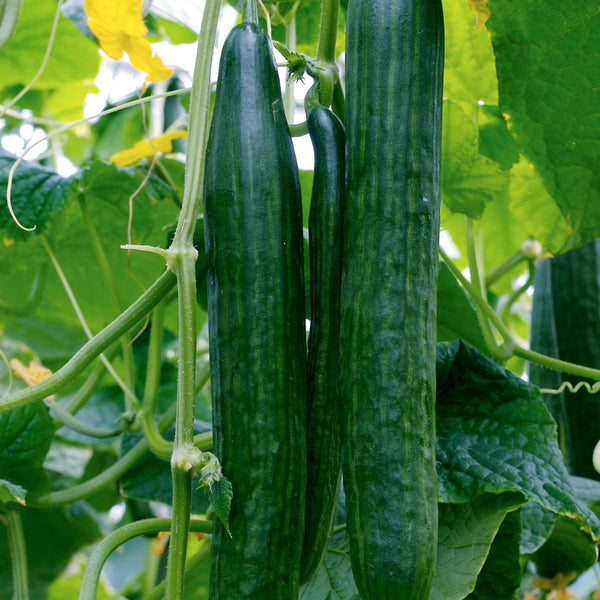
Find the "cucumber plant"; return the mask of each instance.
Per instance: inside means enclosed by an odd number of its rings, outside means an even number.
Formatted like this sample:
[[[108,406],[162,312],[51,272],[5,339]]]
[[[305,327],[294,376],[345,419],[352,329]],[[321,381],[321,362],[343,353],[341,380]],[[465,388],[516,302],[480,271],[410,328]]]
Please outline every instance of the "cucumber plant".
[[[183,42],[182,34],[146,1],[124,12],[122,0],[85,0],[89,31],[70,3],[0,1],[0,62],[9,99],[0,102],[0,185],[8,197],[0,216],[0,559],[0,597],[119,598],[153,600],[265,598],[276,599],[514,598],[527,560],[541,588],[566,586],[559,555],[577,574],[595,561],[600,525],[587,506],[600,498],[589,459],[596,435],[593,426],[600,369],[593,362],[596,333],[596,242],[538,265],[543,249],[530,234],[557,254],[600,235],[595,209],[596,179],[583,176],[596,163],[596,89],[584,85],[600,76],[591,48],[598,47],[597,7],[580,2],[574,10],[558,0],[531,0],[517,11],[509,0],[445,2],[447,52],[445,155],[440,154],[444,26],[441,0],[283,2],[238,0],[241,22],[217,37],[221,1],[206,1],[186,118],[173,124],[163,103],[189,93],[150,48],[145,32]],[[77,98],[97,73],[97,42],[110,57],[126,51],[132,66],[148,68],[144,92],[101,112],[97,126],[77,128],[77,142],[66,132],[93,119],[65,123],[56,107],[65,96]],[[548,97],[539,83],[557,88],[557,66],[585,108],[583,120],[573,111],[523,110]],[[292,79],[311,76],[302,122],[292,122],[292,83],[286,86],[286,115],[272,41],[282,52]],[[446,206],[468,216],[458,232],[450,215],[443,223],[465,258],[451,259],[438,244],[441,177]],[[39,162],[27,161],[36,141],[17,160],[4,149],[28,137],[31,126],[52,142]],[[561,428],[564,463],[538,390],[492,360],[520,373],[526,360]],[[538,220],[546,189],[565,184],[570,188],[562,214]],[[313,174],[299,172],[291,136],[310,136],[314,152]],[[135,548],[145,549],[144,567],[122,587],[114,576]],[[523,341],[526,323],[515,318],[534,280],[530,349]],[[76,553],[87,563],[81,576],[60,575]],[[210,76],[215,38],[225,38],[215,83]],[[117,547],[124,550],[103,574],[117,590],[102,589],[102,567]],[[569,143],[559,151],[553,123],[564,124]],[[34,47],[43,23],[49,27],[48,47]],[[66,156],[77,166],[72,176],[57,173]],[[554,369],[552,380],[537,380],[536,367]],[[565,84],[553,98],[563,107],[570,91]],[[186,123],[185,168],[171,141],[181,151]],[[113,153],[112,165],[86,156]],[[499,238],[516,254],[501,257]],[[302,219],[299,181],[307,192]],[[539,507],[516,512],[529,498]],[[564,462],[583,478],[569,479]],[[515,80],[528,93],[514,97]],[[85,35],[64,22],[62,10]],[[521,63],[506,58],[517,47]],[[54,62],[69,55],[69,69]],[[487,254],[494,237],[494,267]],[[527,277],[512,277],[526,263]],[[503,85],[497,107],[495,82]],[[562,156],[573,162],[555,169]],[[523,216],[532,205],[537,219]],[[526,576],[521,592],[532,592]],[[475,55],[478,72],[469,77]],[[438,271],[438,251],[446,265]]]

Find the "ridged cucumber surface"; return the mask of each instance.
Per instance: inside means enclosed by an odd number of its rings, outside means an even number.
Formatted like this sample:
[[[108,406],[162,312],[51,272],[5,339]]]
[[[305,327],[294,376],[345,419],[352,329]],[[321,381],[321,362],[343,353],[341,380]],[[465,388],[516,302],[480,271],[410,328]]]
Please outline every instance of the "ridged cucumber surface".
[[[208,296],[214,448],[234,489],[229,519],[231,538],[221,524],[215,523],[210,588],[211,600],[289,600],[297,597],[303,532],[306,485],[306,352],[304,310],[303,246],[300,189],[296,161],[283,108],[279,81],[268,36],[255,24],[243,23],[232,30],[223,48],[207,152],[205,188],[205,240],[208,263]]]
[[[307,114],[308,128],[315,154],[315,165],[309,219],[310,283],[311,320],[308,350],[308,388],[307,489],[305,531],[301,568],[301,582],[307,581],[317,568],[324,554],[335,516],[340,482],[342,454],[341,447],[341,409],[339,391],[340,348],[339,344],[342,232],[342,216],[344,197],[345,163],[345,138],[344,127],[333,112],[323,107],[316,107]]]
[[[429,595],[437,548],[437,494],[435,460],[435,399],[436,329],[442,91],[444,36],[441,0],[348,0],[346,50],[346,83],[347,185],[344,218],[341,311],[341,389],[344,408],[344,484],[347,502],[347,526],[354,579],[363,600],[426,600]]]

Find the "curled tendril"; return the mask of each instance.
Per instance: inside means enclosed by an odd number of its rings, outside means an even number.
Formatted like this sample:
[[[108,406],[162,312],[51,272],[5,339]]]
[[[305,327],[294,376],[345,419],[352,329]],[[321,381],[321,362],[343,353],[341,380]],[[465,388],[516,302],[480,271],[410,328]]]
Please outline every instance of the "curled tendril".
[[[593,394],[600,392],[600,381],[592,384],[586,381],[578,381],[575,385],[568,381],[564,381],[558,389],[551,389],[541,388],[540,391],[543,394],[548,394],[557,395],[567,391],[571,393],[575,393],[584,388],[588,393]]]

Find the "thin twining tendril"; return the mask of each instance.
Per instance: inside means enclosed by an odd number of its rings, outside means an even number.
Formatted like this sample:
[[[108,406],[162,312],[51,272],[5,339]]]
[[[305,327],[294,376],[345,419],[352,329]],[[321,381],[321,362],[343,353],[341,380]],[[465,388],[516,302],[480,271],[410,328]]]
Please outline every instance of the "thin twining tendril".
[[[600,381],[591,384],[586,381],[580,381],[574,385],[570,381],[566,381],[557,389],[551,389],[541,388],[540,391],[543,394],[550,394],[557,395],[567,391],[571,393],[577,393],[579,390],[584,389],[591,394],[595,394],[600,392]]]

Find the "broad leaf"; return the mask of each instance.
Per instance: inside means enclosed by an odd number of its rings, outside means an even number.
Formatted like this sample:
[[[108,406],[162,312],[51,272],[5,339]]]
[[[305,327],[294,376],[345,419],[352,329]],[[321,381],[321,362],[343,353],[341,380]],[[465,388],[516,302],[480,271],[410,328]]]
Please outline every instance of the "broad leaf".
[[[47,485],[46,476],[42,466],[54,434],[54,426],[47,409],[43,403],[37,403],[0,414],[0,477],[31,491],[39,491]]]
[[[472,593],[467,596],[467,600],[516,600],[516,593],[521,580],[521,568],[519,552],[519,541],[521,533],[521,528],[519,511],[514,511],[507,514],[491,545],[489,554],[483,568],[478,577],[475,588]]]
[[[600,155],[600,115],[598,111],[599,97],[597,83],[600,72],[600,14],[596,0],[565,2],[561,0],[532,0],[525,5],[519,0],[490,0],[491,17],[488,22],[496,57],[501,112],[509,114],[509,122],[526,157],[535,165],[549,193],[558,205],[567,223],[572,245],[578,246],[600,235],[600,179],[597,174]]]
[[[488,556],[492,542],[495,538],[508,512],[520,506],[523,502],[523,498],[520,494],[507,493],[495,495],[483,495],[470,502],[462,504],[439,504],[439,525],[438,552],[431,593],[430,600],[461,600],[474,589],[478,576]]]
[[[24,505],[27,491],[22,487],[4,479],[0,479],[0,506],[15,502]]]
[[[538,389],[497,365],[479,352],[461,342],[438,345],[436,428],[438,437],[437,449],[439,494],[442,501],[458,503],[470,501],[483,493],[519,492],[527,498],[556,513],[576,517],[581,527],[593,525],[595,531],[600,531],[600,524],[591,512],[577,501],[557,444],[556,426],[542,400]]]
[[[446,264],[442,262],[439,269],[438,280],[437,342],[451,341],[459,338],[476,347],[483,352],[486,352],[486,346],[474,308],[464,291],[450,271]]]
[[[508,183],[507,175],[501,171],[499,164],[480,153],[478,145],[478,128],[473,119],[467,116],[457,103],[444,101],[441,188],[443,201],[452,212],[464,214],[473,218],[479,218],[486,207]]]

